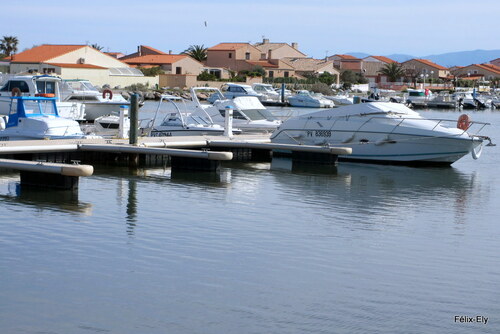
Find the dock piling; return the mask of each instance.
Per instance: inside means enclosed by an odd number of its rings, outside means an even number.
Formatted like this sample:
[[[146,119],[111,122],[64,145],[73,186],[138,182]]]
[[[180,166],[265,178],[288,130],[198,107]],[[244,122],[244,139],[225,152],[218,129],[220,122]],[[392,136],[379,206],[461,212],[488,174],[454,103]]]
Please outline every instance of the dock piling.
[[[138,99],[139,95],[134,93],[131,97],[130,108],[130,123],[129,144],[132,145],[136,145],[138,141],[138,116],[139,106]]]

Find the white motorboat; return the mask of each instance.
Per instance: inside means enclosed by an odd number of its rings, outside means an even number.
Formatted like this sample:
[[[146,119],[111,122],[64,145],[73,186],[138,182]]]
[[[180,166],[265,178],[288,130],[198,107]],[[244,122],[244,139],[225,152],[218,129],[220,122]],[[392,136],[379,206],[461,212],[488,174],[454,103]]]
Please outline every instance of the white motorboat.
[[[453,94],[455,100],[457,100],[460,105],[465,109],[483,109],[487,108],[491,106],[491,99],[489,102],[476,94],[475,90],[471,90],[469,91],[460,91]]]
[[[354,101],[353,97],[346,93],[342,94],[343,93],[340,93],[336,95],[325,96],[325,98],[327,98],[331,100],[336,104],[334,105],[350,105],[354,103]]]
[[[46,75],[14,75],[9,77],[1,84],[0,91],[0,115],[8,115],[11,109],[12,96],[55,97],[59,114],[61,117],[70,118],[76,120],[84,120],[86,112],[84,103],[76,101],[62,101],[60,87],[62,80],[57,77]]]
[[[258,93],[261,94],[260,101],[264,104],[271,104],[271,105],[280,103],[280,94],[274,90],[272,85],[270,84],[258,83],[254,83],[252,86],[253,90]]]
[[[226,109],[233,109],[233,126],[240,129],[244,132],[273,132],[282,122],[277,120],[262,104],[257,97],[251,96],[242,96],[231,99],[226,98],[219,89],[211,87],[192,87],[190,91],[194,105],[195,110],[192,115],[204,118],[210,122],[224,126]],[[202,104],[197,94],[206,94],[210,95],[209,100],[214,101],[210,104]]]
[[[30,97],[23,96],[19,97],[11,97],[12,101],[10,104],[11,109],[8,115],[5,127],[0,133],[0,141],[43,139],[61,139],[90,138],[82,132],[78,122],[71,119],[60,117],[57,109],[56,98],[38,97]]]
[[[87,132],[95,134],[103,137],[112,138],[129,138],[130,130],[130,119],[128,114],[128,110],[122,106],[119,114],[113,113],[113,114],[101,116],[95,119],[93,123],[83,125]]]
[[[62,80],[60,89],[61,101],[68,102],[74,102],[83,103],[85,106],[85,119],[88,121],[93,121],[98,117],[110,115],[114,113],[118,113],[121,107],[125,105],[128,106],[130,103],[120,94],[115,94],[109,89],[104,89],[102,93],[87,80]]]
[[[433,119],[426,119],[402,104],[382,102],[372,102],[339,107],[335,109],[324,110],[289,119],[282,124],[271,136],[272,142],[290,144],[315,145],[352,148],[352,154],[348,156],[339,156],[339,159],[366,162],[418,165],[422,164],[449,165],[469,153],[475,158],[479,158],[484,140],[490,138],[477,134],[489,123],[477,122],[472,122],[467,115],[462,115],[459,122],[455,120]]]
[[[203,116],[194,114],[187,108],[185,100],[179,97],[171,95],[163,94],[159,101],[153,118],[149,120],[143,120],[142,123],[146,123],[144,126],[140,125],[140,131],[142,135],[154,137],[186,136],[203,135],[224,135],[224,127],[213,122],[208,114]],[[233,129],[232,134],[238,134],[242,131],[238,129]],[[182,104],[182,111],[180,104]]]
[[[426,89],[408,89],[408,95],[406,98],[406,104],[411,107],[426,107],[428,102],[432,99],[432,93],[430,90]]]
[[[230,99],[237,97],[243,97],[252,96],[257,98],[261,101],[264,97],[263,94],[256,92],[250,85],[233,83],[226,83],[220,88],[225,98]],[[214,101],[209,100],[212,104]]]
[[[461,103],[454,98],[449,92],[445,91],[441,91],[436,95],[428,101],[426,106],[432,108],[456,108],[461,107]]]
[[[319,94],[312,94],[306,90],[301,90],[295,95],[289,96],[288,99],[289,104],[294,107],[320,108],[331,108],[336,106],[333,101],[324,97],[323,95]]]

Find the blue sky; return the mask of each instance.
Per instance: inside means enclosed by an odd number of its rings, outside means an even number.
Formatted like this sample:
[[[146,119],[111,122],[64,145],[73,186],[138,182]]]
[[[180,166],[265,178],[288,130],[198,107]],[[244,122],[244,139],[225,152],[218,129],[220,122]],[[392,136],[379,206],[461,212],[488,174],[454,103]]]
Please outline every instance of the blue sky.
[[[352,52],[363,52],[374,55],[401,53],[417,56],[478,49],[500,49],[500,0],[465,1],[461,0],[416,0],[412,1],[390,0],[355,0],[335,1],[317,0],[287,1],[253,0],[249,1],[233,0],[203,0],[161,1],[144,0],[100,1],[90,0],[82,1],[25,0],[16,2],[9,1],[2,4],[1,36],[16,36],[19,40],[19,51],[41,44],[99,44],[107,51],[133,53],[140,43],[165,51],[181,52],[192,44],[202,44],[208,47],[221,42],[259,42],[264,37],[276,42],[297,42],[301,51],[312,57],[321,58],[328,54]]]

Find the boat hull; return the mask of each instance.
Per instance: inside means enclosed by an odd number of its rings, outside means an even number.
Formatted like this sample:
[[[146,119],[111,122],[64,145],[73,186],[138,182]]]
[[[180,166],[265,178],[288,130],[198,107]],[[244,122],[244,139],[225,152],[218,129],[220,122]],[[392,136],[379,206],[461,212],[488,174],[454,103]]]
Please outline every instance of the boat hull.
[[[347,156],[339,156],[339,160],[350,160],[364,162],[368,162],[404,164],[426,163],[431,164],[451,164],[476,149],[482,144],[482,138],[471,136],[464,131],[454,128],[443,127],[433,120],[406,118],[355,116],[347,117],[308,117],[292,119],[284,123],[271,137],[272,142],[278,143],[340,147],[347,147],[352,149],[352,154]]]

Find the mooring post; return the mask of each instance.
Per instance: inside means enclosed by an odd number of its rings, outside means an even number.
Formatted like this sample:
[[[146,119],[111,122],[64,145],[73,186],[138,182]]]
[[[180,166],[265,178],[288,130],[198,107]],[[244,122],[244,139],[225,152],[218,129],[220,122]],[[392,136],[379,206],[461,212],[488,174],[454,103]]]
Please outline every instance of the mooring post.
[[[137,143],[137,139],[138,119],[139,104],[138,101],[139,95],[134,93],[131,97],[130,108],[130,127],[129,144],[134,145],[138,144]]]
[[[233,137],[232,127],[233,115],[233,106],[228,105],[228,106],[225,107],[225,121],[224,136],[231,138]]]
[[[130,120],[129,141],[129,145],[137,145],[138,140],[137,136],[138,124],[138,116],[139,106],[138,101],[139,95],[134,93],[131,97],[130,110],[130,117],[129,115]],[[137,167],[139,163],[139,155],[135,153],[131,153],[129,156],[129,165],[132,167]]]
[[[284,83],[282,83],[281,88],[281,102],[284,103],[285,101],[285,90],[286,84]]]
[[[128,106],[124,105],[120,106],[119,125],[119,133],[118,137],[124,139],[129,137],[129,130],[125,125],[125,121],[128,116]]]

